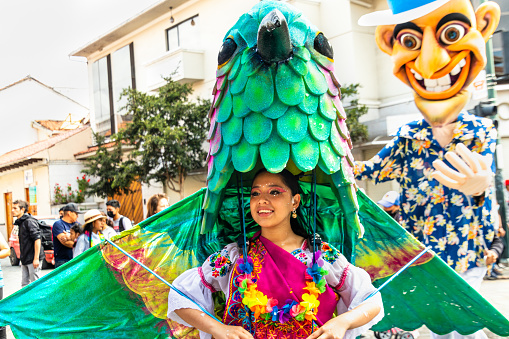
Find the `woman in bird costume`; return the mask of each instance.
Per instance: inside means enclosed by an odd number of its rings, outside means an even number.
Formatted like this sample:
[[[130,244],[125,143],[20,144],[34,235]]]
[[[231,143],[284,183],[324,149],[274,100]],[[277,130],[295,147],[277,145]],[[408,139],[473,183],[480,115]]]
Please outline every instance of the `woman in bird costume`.
[[[314,237],[307,243],[313,243],[304,255],[306,264],[292,265],[290,272],[297,279],[306,280],[304,269],[315,285],[325,287],[318,269],[320,261],[335,260],[343,266],[354,265],[367,271],[375,288],[385,286],[381,291],[386,316],[372,328],[379,331],[395,327],[411,330],[424,325],[438,333],[446,333],[457,328],[464,333],[471,333],[485,327],[500,335],[509,335],[509,322],[439,258],[428,252],[400,274],[401,269],[425,248],[356,188],[353,178],[351,144],[345,122],[346,115],[340,101],[340,87],[334,75],[332,49],[324,35],[313,26],[294,8],[282,2],[262,1],[242,16],[226,35],[218,57],[217,80],[210,114],[211,122],[207,187],[153,216],[108,242],[93,247],[63,266],[0,302],[0,325],[8,324],[17,338],[200,338],[199,330],[168,317],[168,296],[177,291],[171,283],[189,269],[209,264],[209,273],[221,276],[228,268],[247,275],[252,263],[244,253],[234,262],[222,252],[226,244],[241,243],[238,247],[253,252],[263,240],[256,234],[261,230],[252,215],[249,198],[256,173],[262,169],[274,174],[286,170],[299,177],[300,201],[295,220],[307,234],[320,234],[325,247]],[[243,319],[249,322],[257,317],[274,317],[273,324],[283,327],[290,312],[279,312],[279,307],[299,316],[298,305],[283,300],[266,305],[278,311],[269,314],[252,302],[253,309],[237,305],[236,315],[246,312],[251,316],[234,317],[224,312],[234,300],[220,291],[211,293],[216,306],[211,315],[218,320]],[[275,299],[278,289],[265,289],[262,282],[254,289],[248,278],[234,280],[243,290],[248,304],[258,292]],[[312,320],[312,331],[328,321],[319,314],[331,306],[327,300]],[[297,295],[310,297],[294,300],[298,304],[309,301],[316,289],[311,285],[308,290],[299,289]],[[253,258],[251,277],[252,284],[258,267]],[[282,280],[264,279],[279,288]],[[274,248],[264,243],[264,247],[268,252]],[[338,285],[326,279],[327,285]]]
[[[331,245],[327,243],[316,244],[317,239],[309,234],[296,220],[301,198],[297,179],[286,169],[276,175],[263,169],[255,176],[250,195],[250,211],[254,221],[261,229],[243,247],[234,242],[213,254],[200,267],[189,270],[177,278],[173,285],[211,312],[215,309],[212,293],[218,291],[224,293],[226,300],[222,324],[203,314],[200,308],[173,290],[169,293],[168,310],[169,318],[185,325],[191,324],[201,330],[201,338],[219,338],[355,338],[367,330],[383,317],[382,302],[379,293],[368,299],[375,290],[367,273],[363,270],[349,264],[345,257]],[[279,13],[271,13],[274,19],[284,22]],[[339,315],[333,318],[334,311]]]

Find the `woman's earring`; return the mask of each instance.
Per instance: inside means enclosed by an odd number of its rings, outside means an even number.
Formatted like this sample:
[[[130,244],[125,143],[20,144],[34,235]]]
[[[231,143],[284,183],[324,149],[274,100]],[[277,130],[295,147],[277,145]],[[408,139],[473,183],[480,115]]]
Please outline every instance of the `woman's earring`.
[[[297,214],[295,208],[292,212],[292,218],[297,218]]]

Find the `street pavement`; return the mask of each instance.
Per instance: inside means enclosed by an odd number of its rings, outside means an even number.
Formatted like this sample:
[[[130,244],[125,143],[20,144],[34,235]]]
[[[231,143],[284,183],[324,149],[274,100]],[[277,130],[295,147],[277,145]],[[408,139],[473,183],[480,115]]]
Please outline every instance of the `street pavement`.
[[[482,284],[480,294],[487,300],[507,318],[509,319],[509,279],[505,280],[485,280]],[[4,277],[4,298],[20,289],[21,281],[21,270],[19,266],[15,267],[11,266],[8,258],[0,259],[0,262]],[[423,326],[419,331],[419,339],[425,339],[430,338],[430,333],[428,329]],[[501,337],[496,335],[485,329],[486,334],[490,339],[501,338],[509,338],[509,337]],[[7,339],[15,339],[9,328],[7,331]],[[373,332],[369,332],[363,337],[367,339],[374,338]],[[53,269],[42,270],[42,275],[50,273]],[[509,277],[509,269],[504,269],[504,274]]]

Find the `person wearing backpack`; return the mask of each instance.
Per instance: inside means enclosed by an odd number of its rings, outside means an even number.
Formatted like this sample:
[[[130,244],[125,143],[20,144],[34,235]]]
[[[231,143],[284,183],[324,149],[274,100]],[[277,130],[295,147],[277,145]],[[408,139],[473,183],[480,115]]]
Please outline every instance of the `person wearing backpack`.
[[[119,233],[125,230],[130,229],[133,227],[130,219],[124,216],[119,213],[120,207],[120,203],[116,200],[109,200],[106,204],[107,214],[109,218],[113,221],[113,227],[115,231]]]
[[[39,279],[41,267],[40,263],[44,257],[44,253],[41,244],[41,232],[37,220],[28,213],[28,202],[21,200],[17,200],[13,202],[12,209],[12,215],[18,219],[14,222],[18,227],[18,231],[20,250],[20,257],[22,273],[22,278],[21,285],[23,287],[36,280]]]

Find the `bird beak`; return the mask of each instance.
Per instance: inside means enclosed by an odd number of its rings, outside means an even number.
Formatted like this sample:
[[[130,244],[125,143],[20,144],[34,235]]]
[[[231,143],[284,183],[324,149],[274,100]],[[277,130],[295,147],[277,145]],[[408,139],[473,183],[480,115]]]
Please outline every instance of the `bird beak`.
[[[292,50],[292,46],[289,33],[288,25],[284,16],[279,10],[274,9],[263,18],[258,29],[257,46],[258,53],[266,63],[273,63],[285,60],[291,56]]]

